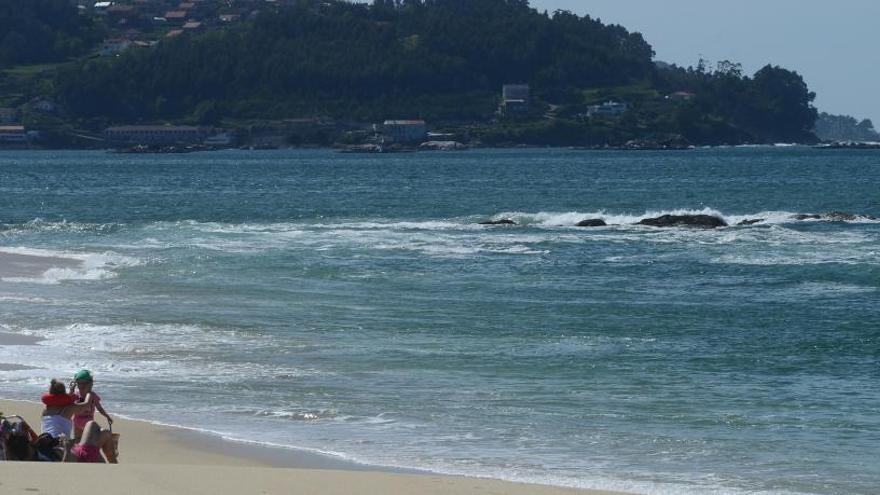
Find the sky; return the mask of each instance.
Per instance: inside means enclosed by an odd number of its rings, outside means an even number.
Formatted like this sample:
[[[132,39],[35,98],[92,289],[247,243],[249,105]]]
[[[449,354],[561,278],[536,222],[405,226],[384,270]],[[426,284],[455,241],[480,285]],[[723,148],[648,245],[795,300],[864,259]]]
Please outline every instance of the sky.
[[[742,63],[745,71],[751,74],[769,63],[797,71],[804,77],[811,90],[818,94],[814,105],[821,111],[872,119],[876,128],[880,128],[880,0],[531,0],[531,5],[541,11],[568,10],[581,15],[588,14],[607,23],[620,24],[632,31],[640,32],[656,51],[656,59],[684,66],[696,65],[701,56],[710,61],[729,60]]]

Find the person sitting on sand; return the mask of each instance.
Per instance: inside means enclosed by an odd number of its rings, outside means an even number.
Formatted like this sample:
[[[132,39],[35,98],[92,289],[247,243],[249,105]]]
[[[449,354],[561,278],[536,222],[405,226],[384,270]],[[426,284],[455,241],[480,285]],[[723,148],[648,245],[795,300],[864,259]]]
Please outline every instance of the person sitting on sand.
[[[10,461],[35,461],[39,460],[36,448],[38,436],[25,420],[16,415],[11,417],[0,418],[0,450],[2,450],[3,460]]]
[[[74,381],[70,385],[70,394],[73,395],[77,402],[82,402],[90,393],[91,399],[89,402],[91,406],[76,413],[73,417],[73,422],[74,432],[73,437],[76,441],[82,437],[83,430],[87,423],[94,420],[94,414],[96,410],[105,417],[109,425],[113,425],[113,420],[104,409],[101,404],[101,399],[99,395],[93,391],[93,377],[89,370],[84,369],[77,372],[74,377]]]
[[[82,436],[77,442],[65,437],[62,439],[63,451],[62,462],[97,463],[102,463],[106,461],[101,456],[102,450],[107,458],[107,462],[114,464],[118,463],[113,447],[113,442],[112,435],[109,430],[102,429],[98,424],[93,421],[89,421],[84,427]]]
[[[76,402],[75,397],[67,392],[62,382],[52,379],[50,384],[49,391],[40,398],[45,406],[41,416],[41,434],[38,439],[37,446],[38,452],[48,460],[59,461],[62,457],[56,450],[60,443],[60,438],[70,436],[72,429],[72,423],[69,418],[73,415],[91,407],[89,395],[81,402]]]

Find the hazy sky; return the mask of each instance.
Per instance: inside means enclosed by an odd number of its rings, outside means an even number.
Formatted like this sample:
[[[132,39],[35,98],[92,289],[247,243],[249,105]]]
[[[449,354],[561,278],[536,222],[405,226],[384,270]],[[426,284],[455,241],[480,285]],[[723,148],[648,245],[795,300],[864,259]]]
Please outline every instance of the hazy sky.
[[[728,59],[742,63],[745,70],[752,73],[769,62],[795,70],[803,75],[811,89],[817,93],[816,106],[824,112],[848,114],[858,118],[871,118],[880,129],[880,0],[535,0],[531,0],[532,6],[540,10],[566,9],[581,15],[585,14],[641,32],[654,48],[657,59],[685,66],[696,64],[700,56],[712,61]]]

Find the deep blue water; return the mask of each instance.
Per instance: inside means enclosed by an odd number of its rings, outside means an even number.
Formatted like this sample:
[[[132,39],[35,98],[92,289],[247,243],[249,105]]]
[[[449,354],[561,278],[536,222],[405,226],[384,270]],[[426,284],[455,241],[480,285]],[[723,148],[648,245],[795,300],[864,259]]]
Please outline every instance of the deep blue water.
[[[227,436],[334,453],[363,462],[567,485],[663,493],[782,493],[873,494],[880,491],[880,222],[863,218],[847,222],[795,221],[792,215],[835,211],[880,216],[880,152],[765,148],[632,153],[537,150],[349,156],[328,151],[224,152],[183,155],[116,155],[100,152],[0,152],[0,252],[81,259],[83,266],[0,280],[0,330],[46,337],[37,347],[0,347],[0,362],[40,367],[0,374],[3,396],[33,399],[51,376],[63,377],[80,367],[92,368],[111,412],[214,431]],[[746,218],[766,220],[753,226],[703,231],[632,226],[640,219],[674,211],[720,215],[732,225]],[[600,217],[615,225],[595,230],[572,227],[578,220]],[[494,227],[476,225],[487,219],[512,218],[518,226]]]

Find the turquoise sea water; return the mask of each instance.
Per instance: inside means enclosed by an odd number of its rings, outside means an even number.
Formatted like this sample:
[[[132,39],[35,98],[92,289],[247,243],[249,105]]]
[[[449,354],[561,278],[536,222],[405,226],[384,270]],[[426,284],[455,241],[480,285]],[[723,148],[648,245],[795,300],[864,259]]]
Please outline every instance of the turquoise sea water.
[[[116,155],[100,152],[0,152],[0,252],[82,259],[82,268],[55,268],[39,276],[0,280],[0,331],[44,336],[38,346],[0,347],[0,362],[42,367],[0,374],[0,397],[35,398],[51,376],[65,377],[81,366],[91,368],[111,412],[217,432],[228,437],[333,453],[359,462],[572,486],[633,490],[643,493],[771,493],[876,494],[880,487],[880,221],[794,221],[792,215],[836,210],[880,216],[880,152],[765,148],[626,153],[555,150],[475,151],[448,154],[344,155],[326,151],[224,152],[185,155]],[[765,218],[764,224],[707,231],[631,226],[641,218],[675,211],[720,214],[732,225],[746,218]],[[598,217],[619,225],[589,230],[572,227],[576,221]],[[516,227],[476,226],[488,218],[513,218]]]

